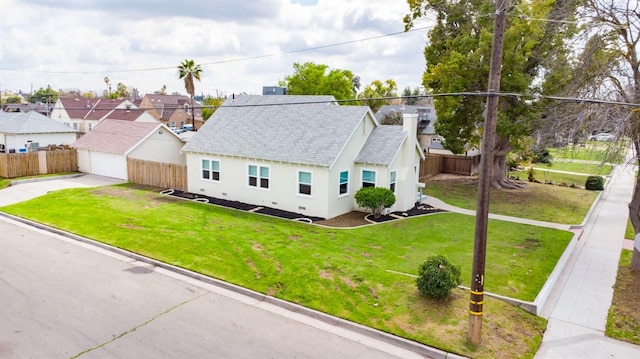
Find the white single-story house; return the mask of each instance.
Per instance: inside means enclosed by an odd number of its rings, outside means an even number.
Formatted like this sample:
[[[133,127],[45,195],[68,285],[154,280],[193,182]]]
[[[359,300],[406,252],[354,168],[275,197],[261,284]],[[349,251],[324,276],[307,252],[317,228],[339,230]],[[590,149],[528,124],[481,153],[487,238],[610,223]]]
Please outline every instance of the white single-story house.
[[[140,122],[106,119],[100,122],[89,132],[75,142],[70,146],[77,149],[79,171],[109,177],[128,180],[127,158],[182,165],[186,163],[185,155],[179,152],[183,143],[175,133],[159,122]]]
[[[0,152],[24,152],[51,145],[68,145],[74,142],[77,137],[77,131],[35,111],[23,112],[8,112],[0,111]]]
[[[419,159],[424,158],[416,138],[417,115],[405,115],[403,126],[380,126],[368,106],[339,106],[332,96],[237,96],[226,100],[181,150],[186,154],[188,177],[188,192],[279,209],[312,217],[331,218],[359,209],[353,196],[360,188],[368,186],[386,187],[395,192],[397,200],[391,211],[408,210],[415,205],[418,188]]]

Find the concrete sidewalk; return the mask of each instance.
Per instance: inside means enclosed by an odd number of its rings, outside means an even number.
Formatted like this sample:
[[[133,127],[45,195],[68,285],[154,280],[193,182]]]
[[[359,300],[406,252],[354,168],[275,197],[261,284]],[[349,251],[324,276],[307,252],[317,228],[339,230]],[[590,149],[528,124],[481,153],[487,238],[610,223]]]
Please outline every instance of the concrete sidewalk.
[[[616,167],[606,188],[585,224],[584,231],[570,259],[553,289],[550,298],[540,314],[549,320],[542,344],[535,358],[640,358],[640,346],[630,344],[605,337],[604,333],[616,278],[619,260],[624,241],[624,235],[628,218],[628,206],[634,186],[634,167],[621,165]]]

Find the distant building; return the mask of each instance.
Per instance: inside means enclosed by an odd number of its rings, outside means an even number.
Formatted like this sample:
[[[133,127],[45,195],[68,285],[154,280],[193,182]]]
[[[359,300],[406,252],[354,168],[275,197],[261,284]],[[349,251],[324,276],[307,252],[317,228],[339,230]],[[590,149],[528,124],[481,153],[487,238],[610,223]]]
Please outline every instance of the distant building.
[[[286,87],[274,86],[263,86],[263,95],[287,95],[287,89]]]

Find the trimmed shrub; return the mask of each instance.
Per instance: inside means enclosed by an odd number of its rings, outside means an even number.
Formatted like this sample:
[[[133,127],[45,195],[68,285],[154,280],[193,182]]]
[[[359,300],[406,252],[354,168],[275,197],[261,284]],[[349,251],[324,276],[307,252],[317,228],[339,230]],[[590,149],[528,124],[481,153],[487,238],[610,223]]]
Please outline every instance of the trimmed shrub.
[[[441,300],[449,297],[452,289],[461,284],[461,274],[460,267],[450,263],[446,257],[442,255],[431,255],[420,267],[418,277],[416,281],[417,287],[421,294],[427,297]]]
[[[379,218],[385,208],[391,207],[395,203],[396,199],[394,193],[390,190],[386,188],[376,187],[362,187],[355,195],[356,202],[360,207],[370,209],[372,212],[375,218]]]
[[[589,176],[586,181],[585,184],[585,189],[590,190],[603,190],[604,188],[604,178],[600,176]]]

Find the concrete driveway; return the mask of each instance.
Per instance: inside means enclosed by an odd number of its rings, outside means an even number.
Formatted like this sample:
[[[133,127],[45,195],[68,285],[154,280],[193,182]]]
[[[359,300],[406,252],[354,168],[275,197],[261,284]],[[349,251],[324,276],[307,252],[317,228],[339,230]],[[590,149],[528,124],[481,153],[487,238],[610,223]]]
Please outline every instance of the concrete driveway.
[[[0,207],[24,201],[47,194],[48,192],[62,189],[104,186],[124,183],[125,181],[118,179],[94,175],[84,174],[72,175],[55,177],[55,180],[50,177],[45,177],[27,180],[15,181],[15,184],[7,188],[0,190]]]

